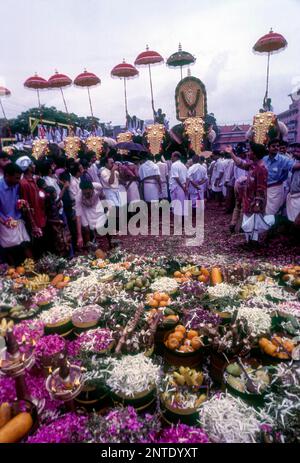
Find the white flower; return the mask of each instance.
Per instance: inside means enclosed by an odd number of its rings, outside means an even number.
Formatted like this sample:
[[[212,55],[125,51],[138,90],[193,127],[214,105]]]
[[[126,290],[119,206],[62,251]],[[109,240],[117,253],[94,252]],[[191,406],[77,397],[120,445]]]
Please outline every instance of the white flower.
[[[252,335],[256,336],[265,333],[269,331],[271,327],[271,316],[262,309],[258,308],[250,307],[240,307],[237,315],[237,319],[243,319],[247,320]]]
[[[255,409],[245,404],[241,399],[225,394],[214,395],[209,401],[203,403],[199,412],[201,425],[202,429],[206,432],[213,442],[222,443],[252,443],[256,442],[255,436],[260,428],[259,414]]]
[[[151,285],[151,289],[152,291],[156,291],[170,293],[175,292],[178,288],[178,284],[175,279],[167,277],[163,277],[156,279]]]

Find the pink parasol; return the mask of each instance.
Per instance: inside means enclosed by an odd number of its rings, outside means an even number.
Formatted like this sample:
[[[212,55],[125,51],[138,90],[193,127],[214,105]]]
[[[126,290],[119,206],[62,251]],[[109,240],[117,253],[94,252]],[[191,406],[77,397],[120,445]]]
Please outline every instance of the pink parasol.
[[[150,85],[151,97],[151,101],[153,113],[153,117],[155,121],[155,111],[154,104],[153,89],[151,71],[151,65],[156,64],[160,64],[164,62],[163,58],[158,52],[150,50],[149,49],[148,44],[146,47],[146,51],[143,52],[138,55],[136,59],[134,64],[138,66],[148,66],[149,72]]]
[[[69,113],[63,91],[63,88],[66,87],[70,86],[72,83],[72,79],[66,75],[58,73],[58,71],[55,71],[55,74],[49,78],[48,83],[49,88],[59,88],[61,92],[62,97],[65,108],[67,114]]]
[[[127,98],[126,83],[126,79],[134,78],[138,76],[139,74],[138,70],[132,65],[125,62],[125,59],[123,59],[123,62],[114,67],[111,72],[111,76],[114,78],[115,77],[123,79],[124,83],[125,108],[126,118],[126,127],[127,125],[127,119],[128,113]]]
[[[265,97],[265,101],[267,100],[269,87],[270,60],[270,55],[281,51],[286,48],[288,44],[285,38],[281,34],[273,32],[272,28],[269,33],[261,37],[256,43],[253,48],[254,53],[266,54],[268,55],[267,68],[266,91]]]
[[[96,86],[102,83],[99,77],[93,73],[89,72],[85,69],[84,72],[80,74],[75,78],[74,83],[75,86],[84,87],[86,87],[88,91],[88,94],[91,112],[92,118],[94,117],[93,112],[92,103],[90,93],[90,87]]]
[[[37,75],[37,73],[35,73],[35,75],[31,77],[30,77],[25,81],[24,85],[26,88],[33,89],[37,91],[38,101],[39,108],[41,107],[39,91],[42,90],[43,90],[48,88],[48,81],[43,78]]]

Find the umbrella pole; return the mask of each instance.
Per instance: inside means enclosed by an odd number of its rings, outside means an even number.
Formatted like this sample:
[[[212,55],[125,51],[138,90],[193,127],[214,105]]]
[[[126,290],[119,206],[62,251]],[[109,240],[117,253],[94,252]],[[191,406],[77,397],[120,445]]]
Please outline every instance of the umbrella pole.
[[[182,68],[182,66],[180,66],[181,76],[181,81],[183,79]]]
[[[63,101],[65,108],[67,114],[69,114],[66,102],[63,91],[63,90],[60,86],[60,89]]]
[[[270,64],[270,55],[271,55],[269,51],[268,55],[267,66],[267,72],[266,89],[266,93],[265,97],[267,100],[268,95],[269,85],[269,80]]]
[[[3,115],[5,120],[7,121],[7,119],[4,109],[3,104],[1,99],[0,98],[0,103]]]
[[[127,99],[126,81],[126,79],[124,76],[124,88],[125,104],[125,108],[126,124],[126,129],[127,127],[127,118],[128,114]]]
[[[94,118],[92,103],[90,93],[90,91],[89,87],[87,87],[89,100],[90,107],[91,113],[92,118]]]
[[[155,123],[155,110],[154,105],[153,88],[152,81],[151,68],[150,64],[148,64],[149,72],[150,83],[151,97],[151,102],[153,114],[153,119]]]
[[[39,109],[41,107],[40,98],[39,89],[37,89],[38,103]]]

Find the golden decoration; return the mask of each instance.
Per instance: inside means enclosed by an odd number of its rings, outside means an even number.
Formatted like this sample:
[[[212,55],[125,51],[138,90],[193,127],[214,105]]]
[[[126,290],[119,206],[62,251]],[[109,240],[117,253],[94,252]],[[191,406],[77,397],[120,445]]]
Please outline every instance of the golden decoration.
[[[175,94],[176,110],[176,116],[179,121],[183,121],[190,117],[198,117],[205,118],[207,111],[207,98],[206,89],[204,85],[200,79],[190,76],[188,76],[179,82],[176,88]]]
[[[32,153],[33,157],[36,159],[38,159],[41,155],[45,154],[48,150],[48,140],[44,139],[38,139],[34,141],[33,140]]]
[[[272,112],[263,112],[265,113],[260,113],[254,116],[253,124],[254,138],[254,142],[260,144],[264,144],[267,142],[268,138],[268,132],[276,120],[276,115]]]
[[[119,133],[117,136],[117,143],[130,142],[131,142],[133,137],[132,133],[128,131],[128,132]],[[118,153],[122,155],[126,155],[128,154],[128,150],[118,149]]]
[[[95,152],[97,156],[97,159],[99,159],[101,155],[104,141],[102,137],[96,136],[89,136],[86,141],[86,145],[88,148],[90,150]]]
[[[204,134],[205,134],[204,121],[201,117],[191,117],[186,119],[183,123],[184,124],[185,132],[188,136],[191,144],[191,148],[194,150],[197,155],[200,155],[201,153],[202,146]]]
[[[81,141],[79,137],[66,137],[64,141],[65,145],[65,150],[68,156],[74,158],[76,157],[81,146]]]
[[[149,144],[149,149],[152,155],[156,155],[159,154],[164,135],[165,135],[165,129],[164,125],[160,124],[153,124],[155,125],[151,125],[146,128],[146,137]]]

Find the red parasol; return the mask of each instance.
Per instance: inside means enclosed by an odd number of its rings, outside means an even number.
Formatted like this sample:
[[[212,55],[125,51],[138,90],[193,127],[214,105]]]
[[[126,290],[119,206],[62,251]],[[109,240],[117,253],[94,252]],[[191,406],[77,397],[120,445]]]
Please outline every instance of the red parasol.
[[[63,88],[71,85],[73,83],[72,82],[71,78],[66,75],[58,73],[58,71],[55,71],[55,74],[49,78],[48,83],[49,88],[59,88],[61,92],[62,97],[66,112],[67,112],[68,115],[68,110],[66,102],[63,91]]]
[[[84,72],[80,74],[76,77],[74,81],[74,85],[81,87],[86,87],[88,91],[88,94],[91,112],[92,118],[94,117],[90,93],[90,87],[95,86],[100,84],[101,82],[100,78],[94,74],[90,72],[87,72],[87,70],[84,70]]]
[[[151,100],[154,122],[155,120],[155,111],[154,104],[153,89],[152,82],[151,69],[151,65],[155,64],[159,64],[164,62],[163,58],[158,52],[149,50],[148,44],[146,47],[146,51],[143,52],[138,55],[136,59],[134,64],[138,66],[148,66],[149,72],[150,85],[151,95]]]
[[[33,89],[37,91],[38,100],[39,108],[41,108],[39,91],[48,88],[48,81],[43,78],[37,75],[37,72],[35,75],[29,78],[25,81],[24,85],[26,88]]]
[[[127,119],[128,113],[127,100],[126,83],[126,79],[137,77],[139,74],[138,70],[132,65],[125,62],[125,59],[123,59],[123,62],[119,64],[112,69],[111,74],[112,77],[123,78],[124,82],[124,89],[125,103],[126,123],[126,127],[127,125]]]
[[[0,86],[0,103],[4,118],[4,119],[8,120],[7,119],[2,102],[1,97],[7,97],[11,95],[11,94],[10,90],[4,87]]]
[[[282,51],[286,48],[288,44],[285,38],[281,34],[273,32],[272,28],[269,33],[261,37],[256,43],[253,48],[254,53],[268,54],[267,71],[266,91],[265,98],[265,102],[268,96],[269,82],[270,60],[270,55],[276,52]]]

